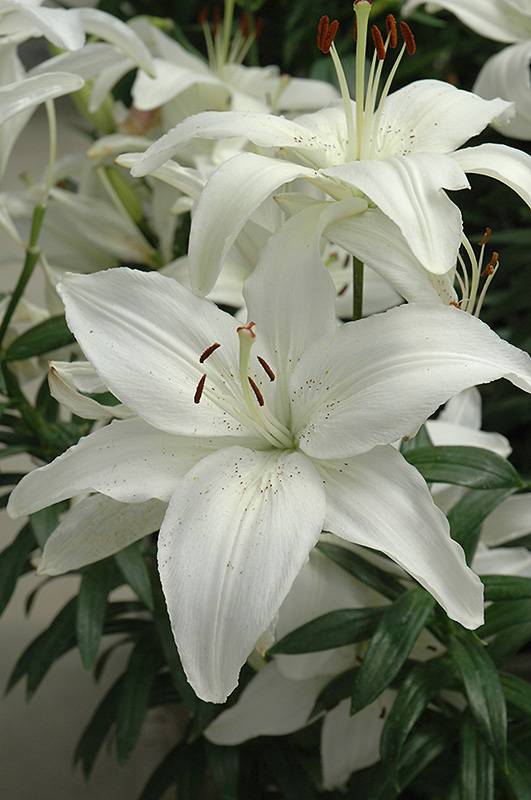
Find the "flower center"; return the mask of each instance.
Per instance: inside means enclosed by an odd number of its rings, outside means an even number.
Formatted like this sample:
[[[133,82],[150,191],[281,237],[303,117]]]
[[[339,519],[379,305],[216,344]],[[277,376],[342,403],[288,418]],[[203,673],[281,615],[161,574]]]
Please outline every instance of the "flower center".
[[[259,373],[252,368],[251,350],[256,338],[256,324],[250,321],[247,325],[238,327],[237,332],[239,339],[239,381],[222,381],[223,393],[207,382],[207,373],[203,374],[199,381],[194,394],[194,403],[199,403],[204,396],[245,425],[252,428],[263,436],[269,444],[275,447],[291,449],[294,447],[294,439],[288,428],[280,422],[268,407],[265,396],[264,378],[270,384],[276,380],[275,372],[261,355],[255,357],[260,367]],[[199,363],[203,365],[209,358],[223,378],[224,371],[220,364],[216,363],[215,353],[221,345],[216,342],[205,349],[199,358]],[[232,372],[230,378],[236,378]]]
[[[470,263],[470,273],[460,252],[458,256],[458,262],[456,266],[455,278],[461,294],[461,299],[456,303],[452,304],[479,318],[479,316],[487,290],[499,266],[499,257],[497,252],[493,252],[492,257],[488,264],[483,268],[485,247],[491,235],[491,229],[487,228],[484,236],[479,244],[480,248],[479,258],[477,259],[472,246],[467,237],[463,235],[462,243]],[[481,278],[485,278],[483,285],[480,289]]]
[[[369,18],[372,4],[371,0],[355,0],[353,8],[356,16],[356,21],[354,37],[356,42],[356,119],[354,120],[352,104],[344,71],[333,40],[338,29],[338,20],[330,23],[328,17],[322,17],[319,24],[318,39],[318,47],[324,53],[330,53],[336,72],[345,111],[347,134],[347,142],[345,150],[345,161],[352,161],[372,158],[377,145],[377,135],[384,103],[389,93],[391,85],[401,60],[406,51],[411,56],[415,51],[415,41],[409,26],[402,21],[399,26],[404,42],[380,93],[379,88],[382,77],[384,62],[389,49],[395,49],[398,43],[397,26],[393,15],[389,14],[386,21],[387,33],[385,41],[377,26],[373,26],[371,31],[374,44],[374,52],[366,85],[365,76]]]

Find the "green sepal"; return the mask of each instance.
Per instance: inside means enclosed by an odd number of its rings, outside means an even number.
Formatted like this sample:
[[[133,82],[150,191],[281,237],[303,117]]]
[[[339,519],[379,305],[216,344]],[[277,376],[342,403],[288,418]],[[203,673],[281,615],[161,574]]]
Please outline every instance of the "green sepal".
[[[368,639],[372,636],[385,610],[385,606],[370,608],[337,610],[325,614],[303,625],[289,633],[276,643],[269,651],[269,655],[284,654],[295,654],[313,652],[339,647]]]
[[[406,460],[420,472],[427,482],[435,482],[458,485],[478,490],[513,488],[517,489],[525,486],[511,463],[492,451],[477,447],[459,446],[433,446],[415,449],[405,453]]]
[[[474,634],[463,629],[449,638],[448,647],[450,655],[460,674],[468,700],[470,710],[475,720],[479,732],[498,764],[505,766],[507,734],[507,717],[505,700],[498,672],[485,646],[480,643]]]

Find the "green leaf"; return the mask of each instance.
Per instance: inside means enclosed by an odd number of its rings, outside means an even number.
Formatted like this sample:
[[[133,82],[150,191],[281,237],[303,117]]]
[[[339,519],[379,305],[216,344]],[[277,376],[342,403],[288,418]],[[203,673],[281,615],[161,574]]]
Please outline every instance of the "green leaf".
[[[192,743],[198,739],[206,728],[219,713],[219,705],[203,701],[198,699],[195,713],[187,732],[187,742]]]
[[[240,749],[235,746],[217,746],[205,739],[205,746],[208,764],[217,792],[217,797],[221,800],[239,800],[239,796],[238,792],[239,786],[240,764]]]
[[[75,338],[68,328],[64,316],[57,316],[44,321],[35,326],[24,333],[11,343],[4,356],[7,361],[21,360],[47,353],[55,349],[74,343]]]
[[[83,572],[78,598],[76,621],[76,634],[81,657],[85,669],[90,672],[97,654],[103,631],[105,621],[109,593],[116,584],[116,571],[112,562],[103,561],[97,564],[86,567]]]
[[[30,515],[29,520],[33,533],[38,544],[42,548],[51,534],[59,524],[60,514],[68,508],[68,502],[60,502],[43,509]]]
[[[310,719],[314,718],[322,712],[329,710],[338,704],[339,702],[347,697],[351,696],[355,680],[359,667],[355,667],[337,676],[325,686],[325,687],[320,693],[310,715]]]
[[[90,721],[84,731],[78,743],[74,756],[74,763],[81,761],[83,773],[86,779],[90,776],[98,754],[111,729],[116,717],[124,676],[120,676],[102,699]]]
[[[26,524],[20,531],[13,542],[0,553],[0,615],[2,614],[8,603],[16,586],[19,577],[26,567],[28,558],[35,546],[35,541],[32,530],[29,524]]]
[[[339,647],[368,639],[372,636],[384,612],[384,607],[336,610],[323,615],[303,625],[285,636],[269,650],[269,654],[295,654],[319,651]]]
[[[484,596],[485,601],[496,601],[526,598],[531,598],[531,578],[525,577],[497,575],[480,576],[485,588]]]
[[[520,649],[531,641],[531,621],[526,622],[522,622],[504,629],[489,645],[489,653],[495,665],[502,666],[506,662],[508,658],[517,653]]]
[[[148,710],[152,687],[156,676],[163,663],[162,653],[156,646],[152,636],[148,634],[139,639],[131,653],[123,679],[116,717],[116,735],[117,757],[119,763],[122,767],[130,756],[138,738],[145,716]]]
[[[463,547],[469,564],[475,552],[480,532],[480,527],[485,518],[505,499],[514,493],[515,489],[472,490],[456,504],[447,515],[449,520],[452,538]]]
[[[527,756],[520,750],[514,747],[509,747],[507,755],[507,771],[501,776],[510,792],[511,800],[529,800],[530,795],[531,777],[531,762]]]
[[[149,573],[144,557],[141,551],[139,542],[135,542],[130,545],[118,553],[114,554],[114,558],[126,581],[150,610],[153,610],[153,596],[151,588]]]
[[[449,652],[461,676],[470,707],[480,733],[494,757],[501,765],[505,764],[507,731],[507,720],[505,700],[498,672],[487,650],[471,632],[463,630],[449,638]]]
[[[25,473],[12,473],[4,472],[0,474],[0,486],[5,486],[16,485],[24,476],[25,478]]]
[[[351,714],[356,713],[376,699],[391,682],[401,669],[435,605],[435,600],[423,589],[417,588],[409,591],[385,609],[378,627],[370,643],[366,654],[355,678],[352,695]]]
[[[183,746],[179,744],[172,748],[162,760],[151,775],[142,792],[137,800],[159,800],[167,795],[165,794],[171,786],[176,783],[179,777],[181,762],[181,753]]]
[[[348,572],[386,597],[393,600],[405,593],[406,589],[402,585],[395,577],[370,563],[360,556],[344,547],[326,542],[319,542],[317,546],[320,551]]]
[[[416,435],[410,438],[403,438],[400,447],[400,452],[407,457],[410,452],[415,450],[434,447],[432,443],[425,425],[422,425],[416,434]]]
[[[10,691],[23,676],[27,674],[27,689],[26,694],[28,701],[33,695],[50,668],[56,660],[75,645],[76,641],[74,633],[77,598],[74,597],[64,606],[51,623],[49,627],[34,640],[21,655],[8,681],[6,693]]]
[[[418,449],[405,453],[406,460],[420,471],[427,482],[436,482],[459,485],[478,490],[514,488],[523,488],[524,484],[510,462],[493,452],[482,448],[462,446],[433,446]]]
[[[514,625],[527,622],[531,619],[531,599],[525,598],[515,600],[507,600],[494,603],[486,608],[485,613],[485,622],[476,632],[479,637],[483,639],[504,631]]]
[[[471,715],[466,712],[462,715],[460,730],[460,778],[461,798],[468,800],[494,800],[494,761]]]
[[[182,666],[173,635],[165,601],[162,591],[158,571],[153,570],[151,583],[154,606],[153,620],[156,630],[160,646],[162,650],[176,689],[189,714],[193,716],[196,711],[198,700],[187,680]]]
[[[428,704],[443,688],[448,688],[455,681],[453,666],[450,660],[445,657],[430,660],[416,665],[403,681],[387,717],[382,733],[380,746],[381,760],[383,765],[391,772],[397,789],[399,789],[398,778],[400,760],[404,743]]]
[[[515,675],[500,671],[499,676],[506,701],[525,715],[531,718],[531,684]]]

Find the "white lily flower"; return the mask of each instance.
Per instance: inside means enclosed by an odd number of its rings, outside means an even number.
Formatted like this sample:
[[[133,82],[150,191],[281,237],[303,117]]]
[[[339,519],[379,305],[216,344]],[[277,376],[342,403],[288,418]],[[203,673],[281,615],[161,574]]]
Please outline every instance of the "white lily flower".
[[[117,269],[86,276],[68,275],[60,286],[68,321],[82,348],[110,391],[139,417],[116,421],[83,439],[54,462],[28,475],[11,494],[9,513],[16,517],[85,491],[97,491],[121,502],[141,502],[155,498],[169,503],[159,538],[159,569],[183,665],[198,696],[221,703],[237,684],[239,670],[258,638],[271,623],[323,528],[349,541],[385,552],[429,590],[451,616],[472,629],[482,622],[482,593],[479,579],[467,568],[462,550],[449,536],[447,519],[434,505],[424,481],[390,443],[416,428],[448,398],[470,386],[502,376],[531,391],[530,357],[503,341],[477,319],[454,308],[408,305],[338,328],[334,308],[335,291],[312,235],[304,235],[288,221],[266,244],[260,264],[246,283],[245,299],[252,322],[236,331],[235,319],[160,274]]]
[[[498,170],[500,178],[528,200],[531,196],[531,156],[520,164],[518,181],[506,177],[507,165],[492,149],[488,154],[477,147],[466,150],[468,162],[461,160],[458,148],[495,118],[510,108],[510,104],[499,99],[488,101],[439,81],[418,81],[389,95],[390,80],[385,86],[378,107],[375,100],[383,58],[372,70],[365,96],[363,92],[364,44],[359,32],[357,56],[358,103],[351,101],[344,88],[343,102],[293,120],[251,112],[204,112],[186,120],[153,144],[131,169],[135,176],[144,175],[162,164],[191,140],[244,136],[260,148],[274,148],[273,156],[246,152],[221,165],[204,188],[193,217],[189,248],[194,291],[204,294],[211,290],[225,256],[245,222],[267,197],[289,182],[301,177],[336,201],[355,196],[381,217],[377,222],[385,233],[398,229],[422,267],[441,276],[454,268],[462,235],[461,213],[443,191],[468,188],[466,170],[482,172],[490,167]],[[358,238],[370,237],[375,215],[367,214],[356,220]],[[369,3],[364,0],[355,4],[359,31],[367,28]],[[404,46],[411,50],[408,32]]]
[[[437,11],[444,9],[452,12],[466,25],[485,38],[512,45],[488,59],[482,68],[473,87],[475,93],[487,99],[499,97],[515,103],[515,115],[508,116],[502,115],[494,120],[495,127],[508,136],[526,140],[531,139],[531,104],[529,66],[531,59],[531,6],[524,0],[468,0],[464,3],[459,0],[440,0],[435,4],[429,3],[427,10]],[[407,15],[423,4],[426,0],[407,0],[401,13]]]

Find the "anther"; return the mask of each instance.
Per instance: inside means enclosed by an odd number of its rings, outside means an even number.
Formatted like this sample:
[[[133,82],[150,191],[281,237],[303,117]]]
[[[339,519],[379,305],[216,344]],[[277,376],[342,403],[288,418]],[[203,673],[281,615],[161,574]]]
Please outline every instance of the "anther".
[[[357,18],[355,21],[353,34],[353,38],[354,42],[357,42],[357,32],[358,34],[357,27]]]
[[[461,307],[459,303],[454,301],[450,301],[449,305],[458,308],[460,311],[461,309]]]
[[[275,380],[275,374],[271,368],[267,363],[261,356],[257,356],[257,359],[261,365],[268,376],[271,382]]]
[[[219,8],[216,8],[214,14],[214,20],[212,32],[215,37],[222,23],[221,12]]]
[[[263,24],[263,21],[261,17],[257,17],[255,24],[254,33],[255,38],[257,38],[260,36]]]
[[[481,247],[487,244],[492,232],[490,228],[486,227],[485,233],[483,239],[479,242],[479,246]]]
[[[195,392],[194,397],[194,403],[199,404],[203,391],[207,375],[206,376],[206,372],[200,379]]]
[[[481,274],[481,277],[489,276],[494,274],[497,265],[499,260],[499,255],[497,252],[493,252],[492,258],[485,268]]]
[[[325,15],[319,21],[317,44],[320,51],[324,54],[328,54],[333,41],[339,27],[339,23],[336,19],[330,24],[329,17]]]
[[[198,22],[201,27],[208,23],[207,22],[208,18],[209,10],[208,6],[205,6],[201,11],[198,18]]]
[[[262,394],[260,390],[254,380],[248,375],[248,381],[253,391],[260,406],[264,406],[265,402]]]
[[[394,15],[388,14],[386,19],[386,23],[387,33],[389,37],[389,45],[392,49],[396,48],[398,41],[396,21]]]
[[[249,18],[245,12],[243,11],[241,15],[239,24],[241,33],[244,39],[248,38],[250,34],[250,23]]]
[[[220,343],[215,343],[210,346],[203,352],[199,358],[199,363],[203,363],[215,350],[221,346]]]
[[[383,38],[377,26],[373,24],[372,29],[372,36],[378,60],[383,61],[385,58],[386,53]]]
[[[407,23],[402,21],[400,24],[400,30],[405,43],[408,55],[413,55],[416,50],[416,46],[414,37],[412,32]]]

